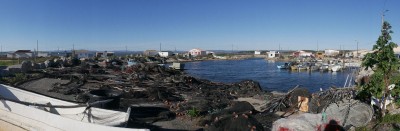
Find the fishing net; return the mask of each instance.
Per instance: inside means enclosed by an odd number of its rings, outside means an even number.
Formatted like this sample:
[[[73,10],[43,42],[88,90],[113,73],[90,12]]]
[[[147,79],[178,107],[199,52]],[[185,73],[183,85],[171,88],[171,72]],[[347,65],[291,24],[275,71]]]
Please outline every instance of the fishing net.
[[[339,102],[333,103],[326,107],[323,113],[326,113],[327,120],[332,119],[337,120],[339,124],[345,126],[343,127],[353,126],[357,127],[364,126],[371,121],[372,118],[374,113],[372,107],[369,105],[353,99],[348,99],[350,100],[344,100]]]

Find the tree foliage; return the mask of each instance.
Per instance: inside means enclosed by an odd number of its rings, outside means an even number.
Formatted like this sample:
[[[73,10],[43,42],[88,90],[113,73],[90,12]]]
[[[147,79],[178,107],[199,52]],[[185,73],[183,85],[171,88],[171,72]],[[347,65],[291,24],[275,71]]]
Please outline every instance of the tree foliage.
[[[393,33],[391,25],[385,21],[382,26],[381,33],[376,43],[373,47],[373,52],[366,55],[363,59],[362,65],[367,71],[368,67],[376,72],[370,77],[370,82],[364,85],[363,86],[362,90],[369,93],[377,98],[384,98],[384,103],[387,95],[391,93],[387,87],[393,82],[392,78],[395,72],[398,68],[398,60],[394,53],[393,49],[397,47],[397,44],[392,41],[390,34]],[[382,115],[384,115],[384,109],[382,109]]]

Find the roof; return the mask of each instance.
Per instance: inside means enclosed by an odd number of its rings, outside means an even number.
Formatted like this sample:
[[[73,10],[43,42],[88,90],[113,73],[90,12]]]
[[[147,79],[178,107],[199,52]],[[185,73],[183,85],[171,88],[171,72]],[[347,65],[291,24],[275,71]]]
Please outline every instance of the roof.
[[[203,50],[198,48],[194,48],[194,49],[189,50],[189,52],[194,51],[205,51]]]
[[[31,50],[18,50],[16,51],[14,52],[16,53],[32,53]]]

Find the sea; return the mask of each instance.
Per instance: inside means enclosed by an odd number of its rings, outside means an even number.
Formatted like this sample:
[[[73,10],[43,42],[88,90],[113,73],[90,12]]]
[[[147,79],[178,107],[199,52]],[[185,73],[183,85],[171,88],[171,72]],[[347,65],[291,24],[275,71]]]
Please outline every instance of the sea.
[[[281,65],[286,62],[270,61],[259,58],[252,58],[254,59],[232,60],[222,60],[200,61],[191,62],[185,63],[185,71],[189,74],[197,78],[205,79],[216,82],[230,83],[239,82],[243,80],[251,80],[258,81],[263,89],[267,91],[274,91],[285,92],[293,88],[298,85],[301,87],[307,88],[311,92],[319,91],[320,89],[324,90],[331,87],[335,87],[339,88],[344,87],[347,78],[348,82],[352,78],[351,84],[354,84],[354,70],[346,69],[341,71],[335,72],[307,71],[293,71],[285,69],[278,69],[276,65]]]

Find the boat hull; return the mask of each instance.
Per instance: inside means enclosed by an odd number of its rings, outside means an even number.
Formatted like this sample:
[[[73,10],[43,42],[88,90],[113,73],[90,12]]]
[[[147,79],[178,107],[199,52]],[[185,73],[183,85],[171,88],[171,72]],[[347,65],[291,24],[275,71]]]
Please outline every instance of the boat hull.
[[[124,122],[128,119],[122,120],[121,116],[128,115],[117,111],[106,110],[93,107],[89,109],[85,117],[82,108],[76,108],[52,109],[48,110],[36,107],[37,106],[29,106],[14,102],[5,100],[0,100],[0,120],[10,124],[7,125],[15,125],[15,128],[19,128],[27,130],[34,130],[41,131],[46,130],[53,131],[57,131],[61,130],[66,131],[86,130],[107,131],[129,131],[127,130],[147,131],[147,129],[134,129],[115,127],[105,125],[114,125],[117,123]],[[29,92],[19,89],[4,85],[0,85],[0,95],[5,98],[10,99],[30,102],[37,103],[49,103],[53,105],[73,105],[74,103],[63,101]],[[115,123],[101,123],[101,121],[96,121],[96,116],[101,117],[101,115],[107,115],[113,119],[115,119]],[[82,119],[79,120],[75,119],[78,117]]]

